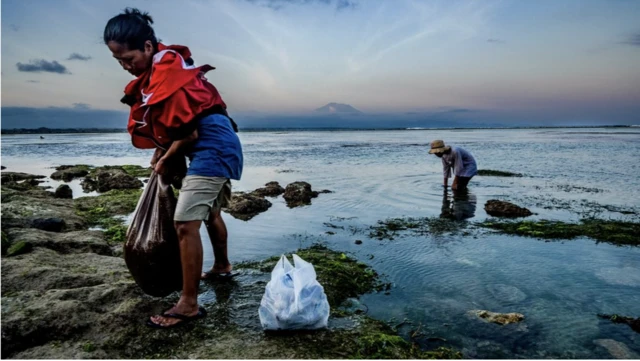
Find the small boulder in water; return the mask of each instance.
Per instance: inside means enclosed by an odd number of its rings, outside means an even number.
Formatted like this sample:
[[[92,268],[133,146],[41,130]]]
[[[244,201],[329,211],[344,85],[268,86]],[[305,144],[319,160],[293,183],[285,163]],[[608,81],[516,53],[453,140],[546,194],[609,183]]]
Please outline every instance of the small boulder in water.
[[[488,200],[485,205],[485,210],[489,215],[499,217],[526,217],[532,215],[532,212],[526,208],[520,207],[512,203],[504,201],[496,200]]]
[[[288,207],[292,208],[304,205],[308,205],[311,204],[311,199],[318,196],[319,192],[311,190],[311,184],[301,181],[289,183],[286,188],[283,196],[287,203]]]
[[[272,203],[262,197],[249,193],[236,192],[238,193],[234,193],[229,204],[225,209],[225,210],[235,218],[247,221],[270,208]]]
[[[68,185],[64,184],[61,185],[56,188],[54,195],[57,198],[65,198],[69,199],[73,198],[73,194],[72,190]]]
[[[278,182],[273,181],[268,183],[267,184],[266,182],[265,187],[256,189],[252,193],[255,195],[262,197],[275,197],[285,192],[285,189],[281,186],[280,186]]]
[[[473,310],[469,312],[474,314],[480,318],[488,322],[496,323],[502,325],[513,323],[517,323],[525,319],[523,314],[517,313],[496,313],[484,310]]]

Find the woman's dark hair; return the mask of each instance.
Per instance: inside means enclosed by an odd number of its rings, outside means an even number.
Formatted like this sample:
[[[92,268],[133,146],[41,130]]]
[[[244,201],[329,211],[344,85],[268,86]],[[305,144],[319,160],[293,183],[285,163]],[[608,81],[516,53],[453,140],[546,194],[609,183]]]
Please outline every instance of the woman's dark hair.
[[[105,45],[112,41],[126,45],[129,50],[144,50],[144,45],[147,40],[151,40],[154,49],[157,49],[158,42],[151,24],[153,24],[152,17],[146,12],[142,13],[137,8],[126,8],[124,12],[110,19],[105,28],[103,38]]]

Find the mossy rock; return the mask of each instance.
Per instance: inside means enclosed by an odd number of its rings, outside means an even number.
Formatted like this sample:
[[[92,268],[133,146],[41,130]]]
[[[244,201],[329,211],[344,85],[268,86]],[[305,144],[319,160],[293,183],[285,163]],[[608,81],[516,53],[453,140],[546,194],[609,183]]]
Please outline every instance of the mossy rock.
[[[118,170],[122,170],[129,175],[140,178],[149,178],[152,172],[152,167],[144,167],[137,165],[115,165],[113,166],[104,166],[96,167],[91,170],[88,175],[92,177],[96,174],[101,171]]]
[[[393,240],[396,236],[401,235],[406,231],[414,235],[431,235],[456,234],[467,228],[468,224],[465,222],[445,218],[433,217],[427,217],[419,218],[407,217],[405,218],[391,218],[379,221],[376,225],[370,227],[369,237],[381,240]]]
[[[357,261],[340,252],[333,251],[321,245],[314,245],[310,247],[293,252],[303,259],[313,265],[317,275],[317,280],[324,287],[330,307],[334,308],[340,306],[345,300],[368,292],[386,289],[391,285],[379,282],[379,274],[365,264]],[[281,257],[273,257],[263,261],[237,264],[236,269],[249,268],[259,269],[264,272],[270,272]],[[291,259],[290,253],[287,257]]]
[[[126,235],[128,227],[119,223],[118,225],[114,225],[110,227],[104,231],[106,241],[110,244],[124,244],[126,241]]]
[[[31,244],[27,242],[21,241],[17,241],[8,248],[7,252],[7,256],[16,256],[22,254],[29,253],[33,248]]]
[[[76,214],[84,218],[89,225],[96,225],[108,228],[114,225],[121,224],[121,223],[112,218],[117,215],[127,215],[131,213],[135,210],[139,199],[142,193],[142,189],[128,189],[126,190],[112,190],[95,197],[84,197],[74,199],[74,205]]]
[[[640,318],[635,318],[617,315],[617,314],[610,315],[604,314],[598,314],[598,317],[602,318],[607,319],[614,323],[620,323],[629,325],[635,332],[640,333]]]
[[[548,239],[572,239],[582,236],[592,238],[600,242],[604,242],[617,245],[625,245],[640,246],[640,223],[611,220],[587,219],[577,223],[567,223],[559,221],[542,220],[534,221],[521,221],[517,222],[505,221],[498,221],[479,223],[480,226],[498,230],[504,233]]]
[[[53,179],[68,182],[76,178],[83,177],[87,175],[92,168],[92,166],[88,165],[80,164],[82,165],[63,165],[56,167],[56,171],[50,177]]]
[[[9,239],[7,235],[4,231],[1,231],[1,253],[2,255],[6,255],[8,250],[11,245],[11,241]]]
[[[504,171],[494,170],[489,170],[481,169],[483,170],[478,170],[477,175],[480,176],[486,176],[505,177],[520,177],[524,176],[522,174]]]

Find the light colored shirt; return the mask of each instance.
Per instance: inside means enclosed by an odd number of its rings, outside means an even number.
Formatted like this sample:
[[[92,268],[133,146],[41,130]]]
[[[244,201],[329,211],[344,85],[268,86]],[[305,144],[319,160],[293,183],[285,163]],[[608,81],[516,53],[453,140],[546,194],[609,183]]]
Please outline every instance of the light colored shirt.
[[[476,162],[471,153],[459,147],[451,147],[451,152],[442,156],[443,172],[445,178],[450,178],[452,167],[454,170],[454,174],[459,177],[474,177],[477,173],[477,167]]]

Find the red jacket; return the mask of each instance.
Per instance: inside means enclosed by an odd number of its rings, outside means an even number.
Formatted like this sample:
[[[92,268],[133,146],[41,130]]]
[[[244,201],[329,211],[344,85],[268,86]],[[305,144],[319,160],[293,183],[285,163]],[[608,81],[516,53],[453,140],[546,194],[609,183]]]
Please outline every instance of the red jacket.
[[[215,68],[209,65],[205,65],[198,67],[192,66],[191,53],[187,47],[176,45],[166,46],[158,43],[158,53],[154,55],[152,68],[128,84],[125,89],[125,96],[122,100],[131,106],[130,114],[127,128],[132,138],[132,142],[135,147],[144,149],[160,147],[165,148],[170,145],[171,141],[182,138],[191,133],[197,125],[194,118],[215,108],[225,110],[226,106],[217,90],[203,75],[207,72]]]

